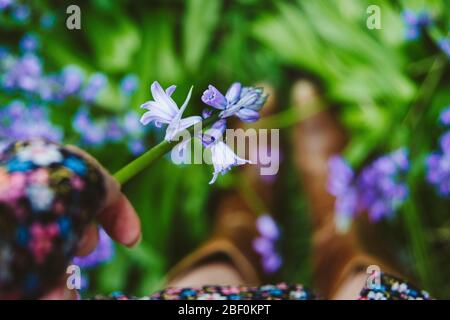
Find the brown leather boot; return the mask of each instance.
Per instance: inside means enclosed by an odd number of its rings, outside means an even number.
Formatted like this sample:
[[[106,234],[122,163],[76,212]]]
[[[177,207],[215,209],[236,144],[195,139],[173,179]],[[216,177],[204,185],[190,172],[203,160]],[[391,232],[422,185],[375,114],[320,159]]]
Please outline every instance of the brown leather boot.
[[[259,269],[259,258],[252,248],[253,239],[257,237],[256,222],[256,216],[248,208],[242,200],[237,194],[231,194],[223,197],[220,202],[214,229],[212,237],[192,253],[186,257],[173,268],[168,275],[167,286],[172,286],[194,269],[212,262],[223,262],[232,266],[237,272],[243,281],[240,285],[255,286],[260,284]],[[217,283],[208,283],[211,285],[219,284],[219,280]]]
[[[323,103],[316,88],[310,81],[300,80],[294,84],[292,91],[292,97],[293,106],[297,108],[300,113],[310,115],[306,119],[296,126],[293,133],[292,142],[295,161],[295,165],[302,179],[306,195],[312,211],[313,231],[313,263],[315,288],[322,297],[328,299],[332,298],[342,283],[353,272],[365,272],[368,265],[379,265],[384,272],[389,272],[385,264],[366,254],[356,233],[354,228],[343,234],[337,231],[334,218],[334,197],[327,191],[328,171],[328,161],[330,157],[341,152],[346,142],[346,137],[345,133],[332,113],[328,110],[323,110]]]

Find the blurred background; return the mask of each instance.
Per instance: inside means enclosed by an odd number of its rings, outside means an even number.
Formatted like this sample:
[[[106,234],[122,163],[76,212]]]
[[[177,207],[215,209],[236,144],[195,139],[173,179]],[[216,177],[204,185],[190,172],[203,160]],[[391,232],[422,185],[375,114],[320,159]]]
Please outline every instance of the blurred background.
[[[348,132],[349,142],[342,156],[355,175],[371,167],[375,160],[403,149],[409,160],[402,173],[394,179],[405,191],[379,218],[368,219],[378,246],[391,252],[404,272],[437,297],[450,299],[450,148],[444,138],[450,122],[449,41],[450,0],[371,1],[359,0],[286,0],[179,0],[156,1],[96,0],[88,1],[0,0],[0,149],[12,140],[41,136],[60,142],[78,145],[94,155],[113,173],[162,139],[165,132],[139,124],[140,105],[150,99],[150,84],[157,79],[164,87],[176,83],[175,101],[182,101],[191,84],[195,86],[192,101],[198,101],[208,84],[213,84],[223,92],[235,81],[248,85],[265,82],[276,94],[279,115],[263,123],[269,127],[281,129],[282,161],[276,182],[277,190],[274,212],[281,231],[278,249],[283,264],[268,275],[266,281],[281,281],[311,284],[311,228],[309,206],[302,195],[302,181],[292,173],[293,157],[288,143],[292,127],[303,119],[292,111],[290,90],[297,79],[308,79],[319,88],[325,106],[335,112]],[[143,241],[136,249],[126,249],[113,245],[105,235],[103,245],[85,266],[84,293],[88,295],[120,291],[143,296],[160,288],[170,267],[208,237],[217,196],[223,191],[233,188],[240,174],[236,170],[220,178],[213,186],[208,185],[213,168],[206,165],[176,166],[166,157],[125,185],[124,189],[142,219]],[[67,7],[75,2],[81,8],[81,30],[66,29]],[[367,28],[368,6],[376,4],[381,8],[381,30]],[[199,103],[191,103],[188,113],[199,114],[204,107]],[[346,217],[356,217],[356,211]]]

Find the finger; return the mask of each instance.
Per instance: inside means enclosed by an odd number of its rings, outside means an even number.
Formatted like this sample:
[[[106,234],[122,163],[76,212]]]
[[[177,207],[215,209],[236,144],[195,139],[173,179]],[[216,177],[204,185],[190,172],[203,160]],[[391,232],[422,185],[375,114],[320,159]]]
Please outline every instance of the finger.
[[[135,245],[140,241],[141,235],[141,227],[140,220],[133,207],[126,197],[122,193],[119,200],[105,209],[98,217],[98,221],[100,222],[107,233],[116,241],[126,246],[131,247]]]
[[[78,245],[78,248],[76,254],[78,256],[85,256],[91,253],[96,247],[98,243],[99,237],[98,228],[96,224],[92,223],[86,229]]]
[[[120,185],[117,181],[98,161],[93,157],[89,154],[75,146],[71,145],[64,147],[72,152],[76,153],[85,159],[95,167],[96,167],[103,176],[105,185],[106,193],[103,208],[106,208],[112,205],[120,199],[121,195],[121,189]]]

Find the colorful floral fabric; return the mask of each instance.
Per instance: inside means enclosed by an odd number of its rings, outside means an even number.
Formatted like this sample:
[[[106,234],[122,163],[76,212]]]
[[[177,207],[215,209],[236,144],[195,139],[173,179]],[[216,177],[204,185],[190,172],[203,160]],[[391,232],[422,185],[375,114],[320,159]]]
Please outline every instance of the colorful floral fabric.
[[[102,296],[97,296],[93,299],[100,300],[205,300],[315,300],[317,296],[302,285],[289,285],[284,283],[280,283],[275,285],[266,285],[258,287],[232,286],[206,286],[199,288],[168,288],[148,296],[139,298],[125,295],[119,292],[114,293],[108,297]],[[418,289],[410,284],[402,280],[386,274],[381,274],[379,285],[369,289],[368,287],[363,288],[360,294],[359,300],[428,300],[432,299],[426,291]]]
[[[423,290],[418,289],[409,283],[400,279],[386,274],[382,274],[380,284],[369,288],[367,286],[361,291],[360,296],[360,300],[431,300],[429,293]]]
[[[102,176],[95,166],[77,154],[52,142],[36,139],[37,140],[15,142],[8,147],[0,154],[0,298],[30,298],[37,297],[60,281],[75,252],[78,241],[84,229],[101,207],[105,193],[105,189]]]
[[[310,300],[315,298],[313,294],[302,285],[289,285],[284,283],[280,283],[275,285],[268,285],[257,287],[233,286],[205,286],[198,288],[168,288],[148,296],[140,298],[125,295],[119,292],[111,294],[109,297],[99,296],[94,297],[94,299],[130,300],[220,300]]]

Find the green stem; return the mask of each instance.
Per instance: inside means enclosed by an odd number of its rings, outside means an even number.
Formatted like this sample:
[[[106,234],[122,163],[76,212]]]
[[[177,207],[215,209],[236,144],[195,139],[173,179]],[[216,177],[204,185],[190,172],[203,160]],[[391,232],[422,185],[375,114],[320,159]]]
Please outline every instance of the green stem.
[[[143,170],[147,167],[155,162],[169,152],[172,148],[178,144],[178,141],[169,141],[164,140],[128,164],[119,170],[114,174],[115,179],[121,184],[124,184]],[[218,115],[214,115],[207,119],[202,122],[204,128],[209,126],[213,123],[218,120]],[[194,132],[194,126],[193,126],[186,130],[188,130],[192,136]]]
[[[119,183],[124,184],[125,183],[137,174],[160,158],[169,151],[176,144],[173,142],[169,142],[164,140],[163,141],[140,156],[115,173],[114,176]]]

